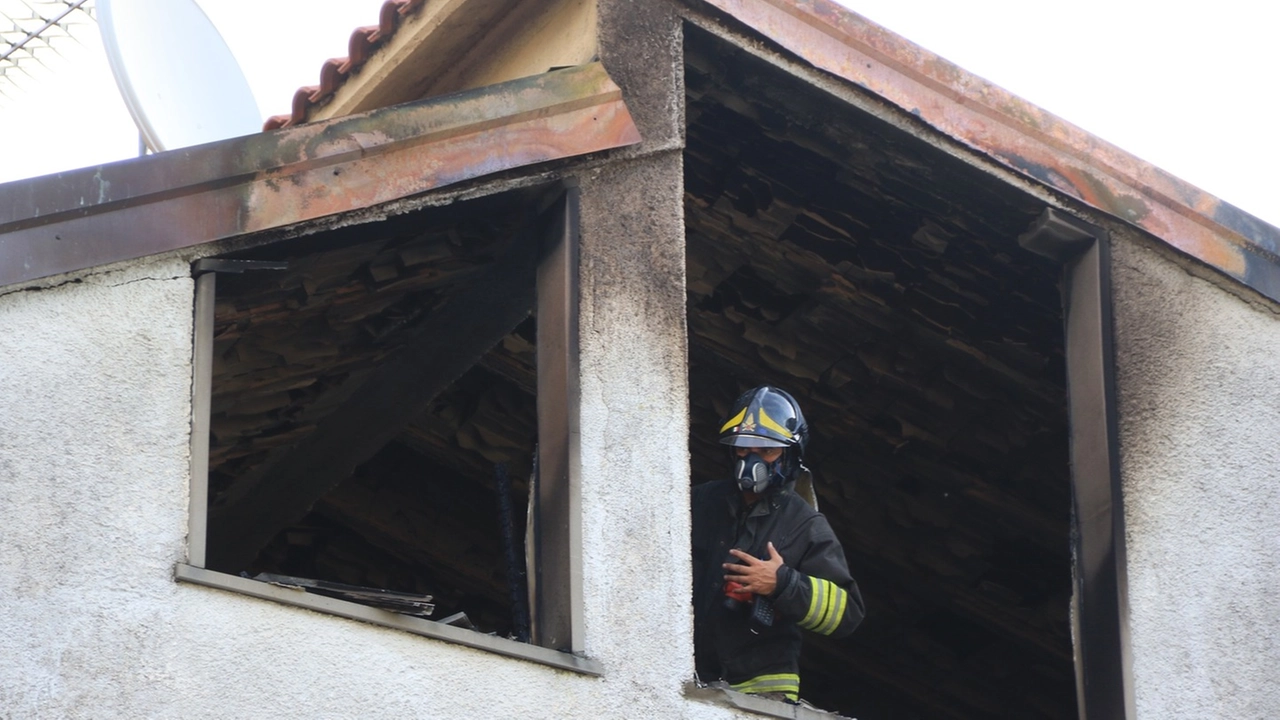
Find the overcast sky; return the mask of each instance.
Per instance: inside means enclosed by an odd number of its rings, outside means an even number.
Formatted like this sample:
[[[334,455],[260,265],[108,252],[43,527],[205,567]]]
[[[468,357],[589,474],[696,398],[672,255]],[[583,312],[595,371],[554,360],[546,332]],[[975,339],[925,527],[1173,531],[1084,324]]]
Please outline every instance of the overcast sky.
[[[1276,91],[1275,29],[1280,26],[1280,3],[1263,0],[1222,0],[1194,5],[1146,0],[1076,0],[1050,3],[1028,0],[846,0],[849,7],[926,48],[1162,168],[1266,220],[1280,226],[1280,144],[1273,129],[1280,106]],[[82,33],[82,45],[61,44],[62,57],[53,57],[18,84],[0,87],[0,128],[6,147],[0,162],[0,182],[133,157],[137,152],[137,133],[117,95],[96,32]],[[383,0],[198,0],[238,58],[264,116],[287,112],[295,88],[316,82],[321,61],[346,54],[347,37],[356,26],[375,24]]]

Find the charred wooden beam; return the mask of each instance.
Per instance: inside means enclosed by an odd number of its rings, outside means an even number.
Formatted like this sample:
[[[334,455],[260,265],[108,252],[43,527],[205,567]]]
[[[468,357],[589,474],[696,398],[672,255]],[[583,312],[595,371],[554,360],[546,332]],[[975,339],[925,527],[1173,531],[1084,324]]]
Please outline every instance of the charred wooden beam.
[[[281,528],[300,519],[323,494],[349,476],[355,467],[371,458],[425,409],[430,401],[530,314],[534,301],[534,273],[537,249],[536,239],[524,232],[488,273],[453,294],[440,309],[422,321],[400,351],[384,362],[362,387],[319,423],[313,433],[263,473],[264,480],[242,497],[210,514],[209,567],[237,571],[246,567]]]
[[[579,222],[579,189],[571,186],[547,212],[549,223],[544,236],[545,260],[539,265],[537,283],[538,311],[536,336],[538,403],[538,450],[535,485],[531,490],[532,549],[535,555],[528,571],[533,642],[544,646],[579,653],[584,650],[584,615],[582,600],[582,523],[579,484],[578,282]]]

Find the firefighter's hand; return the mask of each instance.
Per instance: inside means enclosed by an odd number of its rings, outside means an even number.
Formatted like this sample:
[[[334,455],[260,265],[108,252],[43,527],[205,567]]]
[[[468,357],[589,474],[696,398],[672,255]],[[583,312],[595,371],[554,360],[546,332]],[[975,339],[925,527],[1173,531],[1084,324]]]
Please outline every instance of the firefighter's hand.
[[[736,548],[729,551],[743,563],[726,563],[722,566],[726,571],[725,579],[743,585],[745,589],[758,595],[770,595],[776,588],[778,568],[784,565],[784,560],[769,541],[767,548],[769,555],[768,560],[761,560]]]

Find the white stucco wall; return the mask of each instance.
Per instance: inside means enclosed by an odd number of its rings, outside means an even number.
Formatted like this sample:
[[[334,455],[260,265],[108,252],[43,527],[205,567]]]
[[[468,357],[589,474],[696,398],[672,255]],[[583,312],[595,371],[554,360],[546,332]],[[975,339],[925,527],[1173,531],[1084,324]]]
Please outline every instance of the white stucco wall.
[[[629,101],[645,142],[620,154],[627,159],[582,176],[581,467],[585,652],[605,669],[598,678],[171,579],[174,565],[185,560],[193,286],[185,261],[146,260],[39,291],[0,292],[0,718],[298,718],[397,717],[464,718],[728,718],[743,713],[684,697],[684,686],[693,676],[689,543],[683,202],[679,146],[683,123],[679,19],[666,4],[600,0],[600,50]]]
[[[1280,718],[1280,525],[1280,318],[1269,305],[1247,301],[1185,271],[1180,265],[1142,244],[1121,238],[1114,247],[1115,323],[1135,696],[1139,719]]]
[[[683,685],[692,672],[688,593],[687,515],[681,502],[688,481],[681,424],[683,375],[675,373],[663,384],[614,386],[617,377],[640,365],[656,363],[666,371],[683,362],[682,326],[654,334],[651,316],[626,310],[626,300],[649,290],[623,281],[599,285],[585,341],[584,488],[587,650],[606,670],[598,679],[456,645],[176,581],[171,568],[185,558],[193,283],[182,261],[150,261],[43,290],[0,293],[0,697],[0,718],[380,717],[484,718],[729,717],[730,710],[684,698]],[[652,437],[630,431],[657,416],[671,422],[673,454],[655,455]],[[641,503],[626,478],[658,479],[658,490]],[[625,337],[644,328],[651,356],[637,356]]]

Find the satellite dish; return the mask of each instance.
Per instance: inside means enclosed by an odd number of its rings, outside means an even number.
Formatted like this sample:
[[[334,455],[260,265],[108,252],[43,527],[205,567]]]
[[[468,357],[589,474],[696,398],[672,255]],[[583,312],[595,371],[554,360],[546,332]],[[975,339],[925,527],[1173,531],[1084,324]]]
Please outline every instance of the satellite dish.
[[[99,22],[109,64],[126,105],[147,146],[156,152],[260,132],[263,121],[252,92],[230,49],[207,16],[193,0],[97,0]]]

